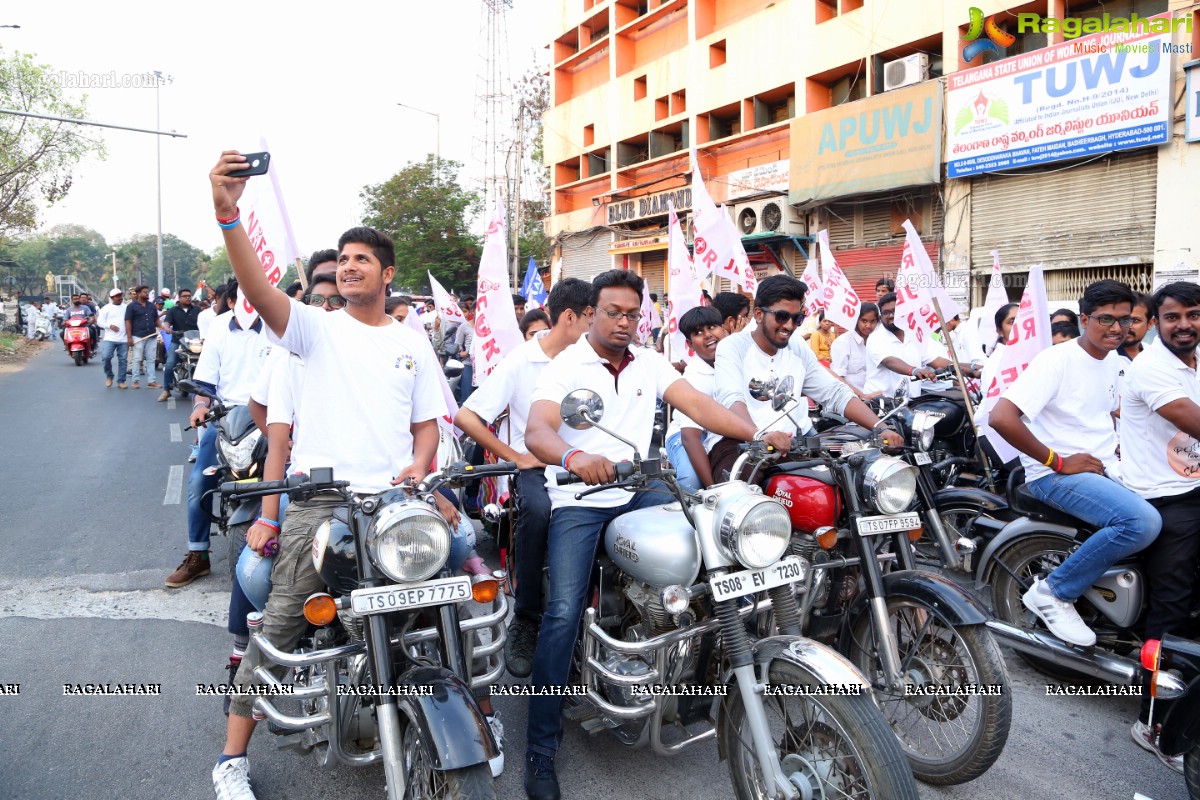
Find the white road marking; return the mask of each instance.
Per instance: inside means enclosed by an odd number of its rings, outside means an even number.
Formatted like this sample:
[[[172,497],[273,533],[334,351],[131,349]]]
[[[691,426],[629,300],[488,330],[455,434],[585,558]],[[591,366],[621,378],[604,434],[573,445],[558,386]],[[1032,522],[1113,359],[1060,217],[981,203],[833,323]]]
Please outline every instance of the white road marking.
[[[170,442],[182,442],[182,433],[180,423],[171,423],[170,428]]]
[[[176,406],[176,399],[174,395],[171,395],[167,401],[167,406],[168,410],[175,410]]]
[[[169,470],[166,492],[163,501],[163,505],[174,504],[180,504],[181,500],[182,490],[183,471],[184,467],[181,465],[172,465]]]
[[[225,565],[213,564],[212,574],[182,589],[172,590],[161,588],[145,589],[107,588],[161,580],[164,574],[131,573],[104,575],[82,575],[7,582],[0,579],[0,618],[19,617],[39,619],[91,618],[131,620],[136,619],[156,619],[185,622],[199,622],[225,628],[228,614],[229,591],[204,591],[221,587],[226,571]]]

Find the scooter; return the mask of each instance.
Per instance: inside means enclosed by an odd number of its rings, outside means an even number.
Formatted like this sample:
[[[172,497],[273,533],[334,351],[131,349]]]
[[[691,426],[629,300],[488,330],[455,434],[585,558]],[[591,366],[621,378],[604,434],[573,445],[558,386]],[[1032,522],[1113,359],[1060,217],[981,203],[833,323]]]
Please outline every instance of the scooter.
[[[87,320],[80,318],[65,320],[63,327],[63,336],[64,344],[67,354],[73,358],[76,366],[83,366],[94,354],[94,346],[92,337]],[[41,320],[37,323],[40,328]]]

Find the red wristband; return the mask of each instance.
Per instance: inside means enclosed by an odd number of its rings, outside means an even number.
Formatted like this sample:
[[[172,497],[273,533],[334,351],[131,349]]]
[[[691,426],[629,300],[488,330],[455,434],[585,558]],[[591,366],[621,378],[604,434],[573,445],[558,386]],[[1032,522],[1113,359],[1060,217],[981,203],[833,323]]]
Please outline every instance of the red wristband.
[[[217,216],[217,220],[219,224],[229,224],[240,218],[240,208],[235,206],[235,213],[233,217],[227,219]]]
[[[1056,453],[1056,460],[1054,465],[1052,468],[1055,473],[1060,472],[1062,468],[1063,464],[1063,457],[1059,454]]]
[[[567,455],[563,462],[563,466],[570,472],[570,459],[583,452],[582,450],[576,449]]]

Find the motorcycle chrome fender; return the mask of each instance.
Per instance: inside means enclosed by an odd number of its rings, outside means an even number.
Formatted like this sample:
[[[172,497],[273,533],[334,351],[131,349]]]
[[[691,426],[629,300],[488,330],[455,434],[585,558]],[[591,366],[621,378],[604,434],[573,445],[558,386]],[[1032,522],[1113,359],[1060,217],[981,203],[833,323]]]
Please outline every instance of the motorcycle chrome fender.
[[[989,584],[995,567],[996,554],[1020,539],[1039,534],[1059,537],[1063,539],[1066,546],[1071,550],[1077,544],[1076,537],[1078,532],[1076,528],[1059,525],[1022,516],[1006,525],[987,545],[979,559],[976,571],[976,589],[982,589]]]
[[[861,694],[871,696],[871,686],[859,670],[839,652],[814,640],[800,636],[777,635],[757,640],[752,643],[752,655],[757,666],[765,667],[777,659],[785,660],[811,674],[824,685],[835,685],[847,687],[858,686]],[[732,699],[738,696],[736,679],[731,669],[726,668],[723,677],[723,684],[730,688],[719,707],[716,729],[720,730]],[[719,759],[723,761],[727,756],[718,736]]]
[[[947,623],[953,626],[985,624],[992,616],[981,603],[954,582],[935,574],[917,570],[898,570],[882,576],[885,599],[899,598],[919,603],[932,610]],[[870,614],[868,592],[862,592],[848,612],[849,624],[843,626],[841,649],[848,652],[852,633],[861,614]]]
[[[242,524],[252,523],[259,516],[261,508],[261,498],[249,498],[235,504],[227,520],[227,525],[231,527]]]
[[[489,726],[466,683],[448,669],[421,666],[411,668],[400,675],[396,683],[397,687],[413,687],[414,693],[397,695],[397,707],[406,724],[414,726],[421,745],[429,757],[435,770],[459,769],[486,762],[499,754]]]

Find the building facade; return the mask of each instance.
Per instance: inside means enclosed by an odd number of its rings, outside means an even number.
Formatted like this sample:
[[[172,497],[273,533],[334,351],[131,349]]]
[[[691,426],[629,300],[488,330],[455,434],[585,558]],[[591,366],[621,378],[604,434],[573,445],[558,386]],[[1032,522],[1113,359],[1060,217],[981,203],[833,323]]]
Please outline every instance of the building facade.
[[[1117,277],[1146,292],[1162,281],[1200,278],[1200,236],[1190,222],[1188,188],[1200,179],[1200,159],[1188,138],[1200,138],[1200,107],[1200,70],[1192,70],[1200,42],[1200,10],[1177,0],[1042,0],[1019,4],[978,0],[978,6],[920,0],[901,4],[867,0],[561,0],[550,44],[550,107],[544,118],[545,161],[551,172],[551,213],[545,222],[566,275],[586,278],[613,266],[637,269],[657,292],[664,290],[667,208],[672,204],[686,222],[690,202],[688,149],[694,147],[710,195],[728,208],[759,276],[786,271],[799,275],[817,231],[827,227],[836,257],[856,288],[869,298],[876,278],[894,275],[899,264],[905,219],[911,219],[953,295],[979,303],[997,251],[1011,297],[1018,297],[1030,266],[1043,263],[1051,302],[1077,300],[1083,286],[1101,277]]]

